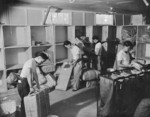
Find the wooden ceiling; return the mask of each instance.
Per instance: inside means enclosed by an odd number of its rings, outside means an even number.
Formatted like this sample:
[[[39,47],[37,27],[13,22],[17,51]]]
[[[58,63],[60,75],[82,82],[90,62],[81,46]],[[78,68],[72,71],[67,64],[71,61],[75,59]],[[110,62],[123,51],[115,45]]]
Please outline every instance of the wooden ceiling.
[[[92,11],[106,13],[116,13],[131,14],[135,14],[144,13],[150,11],[150,0],[4,0],[2,1],[11,1],[12,4],[12,1],[15,3],[16,2],[23,3],[21,4],[26,4],[34,6],[46,7],[51,6],[61,9],[73,10],[88,11]]]

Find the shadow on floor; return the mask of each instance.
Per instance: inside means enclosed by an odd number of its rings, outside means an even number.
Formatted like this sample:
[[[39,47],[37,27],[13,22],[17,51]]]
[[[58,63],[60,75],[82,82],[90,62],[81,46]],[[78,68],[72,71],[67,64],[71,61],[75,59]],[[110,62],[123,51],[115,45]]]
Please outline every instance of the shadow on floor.
[[[56,91],[56,93],[54,96],[53,94],[51,95],[52,99],[51,100],[55,99],[56,102],[51,105],[51,113],[54,114],[58,115],[60,117],[96,117],[96,93],[95,95],[96,91],[95,88],[90,88],[88,89],[75,92],[65,91]],[[60,98],[61,95],[62,100],[56,101],[57,99],[55,98]]]

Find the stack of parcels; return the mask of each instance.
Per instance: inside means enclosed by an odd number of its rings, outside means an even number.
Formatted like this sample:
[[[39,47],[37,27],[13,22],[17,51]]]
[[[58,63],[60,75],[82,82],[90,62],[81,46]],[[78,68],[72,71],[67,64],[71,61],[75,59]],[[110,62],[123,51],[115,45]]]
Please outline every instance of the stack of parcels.
[[[48,87],[52,88],[52,87],[56,86],[56,80],[54,76],[50,73],[45,75],[41,72],[39,68],[37,67],[36,69],[39,83],[40,85],[40,87]]]
[[[47,74],[53,71],[55,71],[54,59],[54,55],[52,51],[48,50],[46,50],[42,52],[45,53],[48,57],[48,59],[41,64],[40,65],[41,69],[44,74]]]
[[[47,117],[49,115],[50,111],[50,107],[49,94],[50,90],[49,88],[45,88],[40,91],[40,92],[32,94],[33,95],[29,95],[24,98],[24,103],[25,107],[26,117]]]

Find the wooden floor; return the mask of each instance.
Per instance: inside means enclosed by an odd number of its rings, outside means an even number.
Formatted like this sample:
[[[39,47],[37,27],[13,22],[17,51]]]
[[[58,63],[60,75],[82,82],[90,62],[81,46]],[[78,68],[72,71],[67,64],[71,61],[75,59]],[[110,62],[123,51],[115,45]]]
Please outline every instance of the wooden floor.
[[[51,92],[50,91],[50,96],[51,114],[58,115],[60,117],[96,117],[97,112],[96,99],[96,91],[95,87],[91,87],[93,88],[84,88],[74,92],[71,89],[67,91],[55,90]]]

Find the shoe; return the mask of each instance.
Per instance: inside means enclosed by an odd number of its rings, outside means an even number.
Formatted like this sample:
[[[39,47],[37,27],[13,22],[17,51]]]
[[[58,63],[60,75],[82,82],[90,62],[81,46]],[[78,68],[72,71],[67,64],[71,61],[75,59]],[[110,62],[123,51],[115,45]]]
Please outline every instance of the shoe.
[[[56,115],[51,115],[51,114],[46,117],[60,117]]]
[[[76,89],[72,89],[73,92],[78,90]]]

